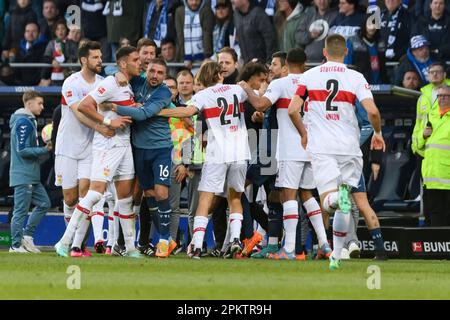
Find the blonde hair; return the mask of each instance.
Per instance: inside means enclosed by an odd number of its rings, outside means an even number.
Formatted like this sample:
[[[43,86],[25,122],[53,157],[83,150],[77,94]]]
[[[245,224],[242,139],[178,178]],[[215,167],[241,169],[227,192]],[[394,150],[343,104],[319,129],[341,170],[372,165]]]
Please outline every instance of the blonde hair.
[[[217,62],[213,61],[207,61],[202,64],[196,76],[197,80],[201,84],[206,88],[213,85],[217,84],[219,82],[220,78],[221,67],[220,66]]]
[[[346,41],[344,37],[338,34],[333,34],[329,36],[328,36],[325,41],[325,48],[328,54],[329,55],[333,57],[338,57],[340,58],[345,56],[346,45]]]

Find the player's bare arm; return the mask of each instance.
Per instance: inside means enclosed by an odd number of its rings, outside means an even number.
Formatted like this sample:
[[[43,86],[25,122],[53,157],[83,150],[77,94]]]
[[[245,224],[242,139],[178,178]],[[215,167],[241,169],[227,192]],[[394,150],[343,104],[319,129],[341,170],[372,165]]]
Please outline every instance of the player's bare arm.
[[[237,84],[240,85],[246,93],[248,97],[248,102],[258,111],[264,112],[266,110],[271,107],[272,103],[271,102],[268,98],[264,97],[259,97],[261,96],[256,95],[252,88],[244,81],[241,81]]]
[[[80,112],[79,113],[78,107],[79,103],[76,103],[68,107],[74,112],[75,117],[83,124],[88,127],[98,132],[104,136],[108,138],[113,137],[115,134],[115,130],[104,125],[101,125],[90,119]]]
[[[165,109],[161,110],[158,114],[159,116],[168,117],[183,118],[190,117],[198,113],[198,109],[194,106],[188,106],[186,107],[178,107],[171,109]]]
[[[113,129],[124,128],[132,122],[131,118],[127,116],[122,116],[115,119],[108,119],[103,116],[97,112],[97,104],[95,100],[90,96],[86,96],[78,105],[78,110],[84,115],[97,123],[103,124]]]
[[[295,94],[289,105],[288,110],[289,117],[299,133],[301,137],[301,142],[302,146],[306,149],[307,141],[307,132],[302,121],[300,113],[301,108],[304,102],[302,98]]]
[[[378,108],[377,108],[373,99],[365,99],[361,101],[361,104],[368,113],[368,118],[371,124],[374,129],[374,133],[372,137],[371,146],[371,150],[375,149],[376,150],[381,150],[385,151],[386,147],[381,131],[381,117]]]

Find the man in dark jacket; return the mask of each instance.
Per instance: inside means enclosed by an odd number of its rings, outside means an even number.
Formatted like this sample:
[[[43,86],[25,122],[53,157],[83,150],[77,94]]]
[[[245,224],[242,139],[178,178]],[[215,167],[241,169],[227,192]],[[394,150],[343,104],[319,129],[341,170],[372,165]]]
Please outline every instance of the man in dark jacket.
[[[39,20],[40,31],[42,36],[48,41],[52,40],[54,37],[52,30],[55,23],[60,17],[58,8],[55,0],[44,0],[43,5],[43,11],[42,9],[43,19]]]
[[[2,46],[3,50],[2,55],[4,59],[9,58],[14,55],[14,50],[10,51],[18,46],[20,40],[23,36],[26,24],[32,22],[37,22],[36,13],[33,11],[30,0],[23,0],[21,1],[17,1],[17,5],[12,11],[10,17],[10,21],[7,27],[5,35]]]
[[[413,31],[413,35],[422,35],[430,41],[430,50],[441,58],[446,60],[450,60],[450,15],[446,13],[445,0],[432,0],[430,5],[431,11],[429,14],[420,17],[415,26]]]
[[[24,108],[18,109],[12,116],[10,121],[11,135],[11,156],[10,179],[10,186],[14,188],[14,209],[11,224],[12,245],[9,252],[25,253],[30,252],[37,253],[41,252],[35,246],[33,240],[33,234],[37,226],[50,207],[50,202],[47,193],[40,180],[40,168],[39,157],[48,153],[52,148],[51,143],[44,147],[39,147],[37,141],[37,131],[36,116],[40,115],[43,109],[43,98],[38,92],[32,91],[28,91],[23,96]],[[25,228],[23,230],[25,219],[28,213],[31,204],[36,205],[29,219]]]
[[[274,28],[269,18],[262,8],[258,6],[254,6],[249,0],[233,0],[235,9],[234,18],[237,40],[241,50],[241,54],[245,64],[255,58],[264,63],[268,62],[272,55],[276,50],[276,37]]]
[[[20,42],[17,51],[15,61],[21,63],[37,63],[42,62],[47,43],[46,41],[39,37],[39,25],[35,22],[26,24],[24,38]],[[17,68],[15,71],[17,84],[22,85],[29,85],[31,86],[38,85],[41,79],[41,68]]]
[[[402,5],[402,0],[385,0],[386,9],[381,12],[381,29],[380,31],[381,35],[380,44],[386,48],[386,61],[398,61],[401,56],[405,53],[408,48],[408,43],[410,38],[411,28],[411,17],[407,11]]]

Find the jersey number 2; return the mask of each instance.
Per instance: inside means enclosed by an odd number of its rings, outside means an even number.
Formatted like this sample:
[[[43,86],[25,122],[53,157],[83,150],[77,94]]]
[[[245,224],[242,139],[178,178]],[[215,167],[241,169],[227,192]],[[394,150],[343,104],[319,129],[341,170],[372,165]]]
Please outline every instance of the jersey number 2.
[[[231,122],[231,120],[224,119],[227,114],[229,108],[228,103],[226,99],[220,96],[217,100],[218,107],[222,109],[220,116],[221,125],[229,125]],[[240,119],[239,101],[237,96],[233,94],[233,100],[234,98],[233,105],[233,117],[236,117]]]
[[[333,100],[336,96],[338,92],[338,81],[334,79],[330,79],[332,80],[328,80],[326,84],[327,88],[327,90],[332,90],[329,94],[326,100],[326,111],[336,111],[338,110],[338,106],[334,105],[332,105]]]

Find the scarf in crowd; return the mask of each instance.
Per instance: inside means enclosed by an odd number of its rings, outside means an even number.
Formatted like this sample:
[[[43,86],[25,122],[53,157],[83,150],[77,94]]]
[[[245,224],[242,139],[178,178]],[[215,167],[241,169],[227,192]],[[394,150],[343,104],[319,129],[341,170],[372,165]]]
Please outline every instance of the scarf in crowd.
[[[102,10],[104,7],[102,0],[85,0],[81,2],[81,7],[84,11],[91,12],[96,12]]]
[[[57,61],[59,64],[64,63],[65,59],[64,53],[65,49],[65,45],[64,42],[59,39],[55,39],[54,43],[53,54],[53,59]],[[59,67],[60,68],[52,68],[51,79],[51,80],[56,81],[60,81],[64,80],[64,77],[63,68]]]
[[[389,32],[388,41],[386,49],[386,58],[390,59],[394,58],[396,54],[394,50],[394,45],[396,41],[397,31],[398,31],[399,17],[400,13],[403,9],[401,5],[392,16],[390,16],[387,22],[387,27],[389,28]],[[390,29],[389,27],[390,24]]]
[[[167,33],[167,0],[163,0],[163,2],[156,29],[153,39],[159,48],[162,41],[166,37]],[[152,17],[156,9],[156,0],[153,0],[150,4],[148,9],[145,27],[144,37],[149,38],[151,22]]]
[[[194,12],[186,5],[185,9],[184,30],[184,61],[200,61],[204,60],[203,35],[202,29],[200,21],[200,13],[203,3],[198,10]]]
[[[216,24],[213,31],[213,36],[214,52],[217,52],[221,50],[225,45],[225,34],[228,28],[230,21],[231,20],[227,20],[221,25],[220,23],[216,23]]]
[[[426,62],[419,62],[413,55],[410,49],[408,49],[407,54],[407,56],[410,61],[413,65],[420,76],[423,84],[427,84],[429,83],[428,74],[428,69],[429,67],[433,62],[430,56]]]

